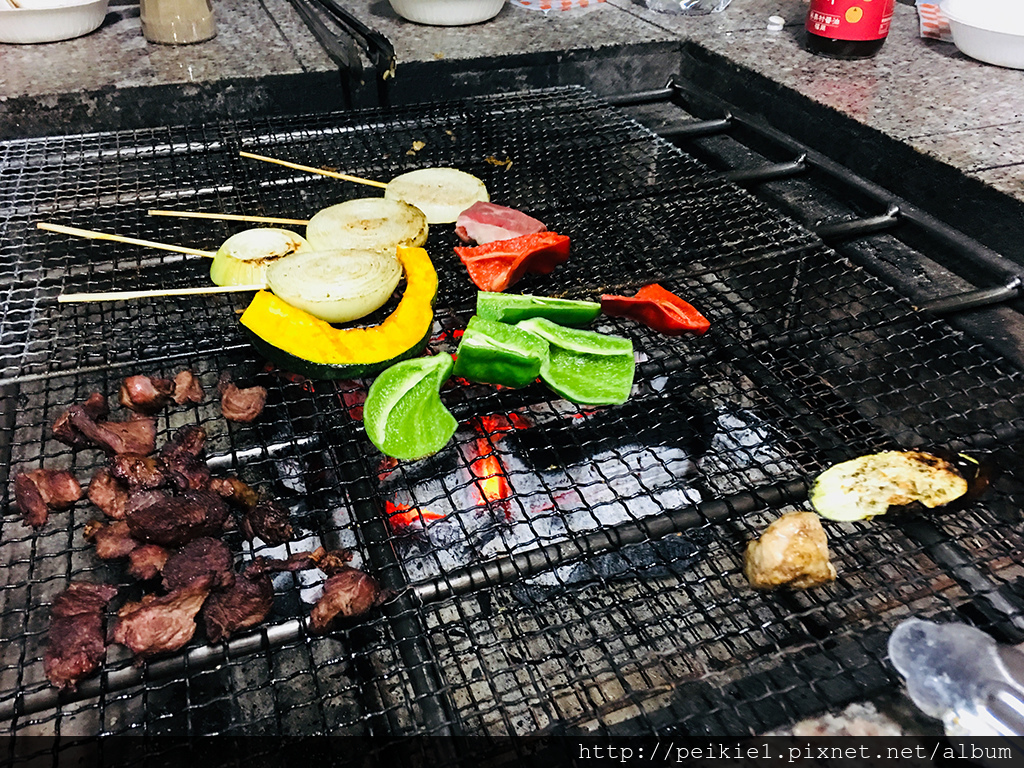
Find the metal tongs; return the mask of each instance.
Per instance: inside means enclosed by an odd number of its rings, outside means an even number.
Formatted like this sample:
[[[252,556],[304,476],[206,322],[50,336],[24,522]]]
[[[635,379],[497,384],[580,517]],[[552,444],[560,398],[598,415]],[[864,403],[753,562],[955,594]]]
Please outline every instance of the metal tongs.
[[[360,50],[366,55],[374,69],[379,105],[387,105],[387,81],[395,77],[397,58],[392,44],[385,35],[370,27],[350,13],[336,0],[290,0],[303,20],[345,77],[346,97],[350,101],[350,88],[353,81],[363,82],[363,67]],[[324,15],[344,34],[340,35],[325,21]]]
[[[952,737],[973,737],[996,736],[1007,738],[1019,755],[1024,753],[1024,742],[1010,738],[1024,735],[1024,653],[1016,647],[1001,644],[979,629],[960,623],[939,624],[914,618],[903,621],[890,636],[888,647],[891,662],[906,680],[908,695],[925,714],[942,720],[946,734]]]

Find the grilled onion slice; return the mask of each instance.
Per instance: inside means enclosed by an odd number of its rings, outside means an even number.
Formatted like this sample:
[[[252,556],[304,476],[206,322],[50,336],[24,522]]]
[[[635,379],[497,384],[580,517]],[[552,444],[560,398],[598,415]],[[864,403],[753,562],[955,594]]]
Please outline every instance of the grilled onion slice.
[[[822,517],[839,521],[866,519],[886,513],[891,506],[905,506],[917,502],[928,508],[940,507],[965,495],[969,489],[968,479],[948,460],[932,454],[915,450],[902,451],[890,451],[863,456],[834,465],[818,476],[810,489],[810,503]]]
[[[272,292],[289,304],[331,323],[342,323],[364,317],[382,306],[396,289],[402,272],[396,253],[387,253],[382,251],[349,249],[328,251],[303,251],[272,263],[267,269],[267,283]]]
[[[429,224],[454,223],[462,212],[478,201],[489,202],[489,194],[483,181],[472,175],[453,168],[437,167],[420,169],[397,176],[389,182],[385,191],[385,199],[404,201],[416,207],[424,213]]]
[[[210,276],[213,283],[220,286],[243,285],[253,285],[265,283],[267,266],[274,261],[297,252],[310,249],[309,243],[301,236],[288,230],[273,228],[255,228],[242,231],[228,238],[217,251],[211,263]]]
[[[392,254],[399,245],[420,247],[426,240],[428,233],[427,219],[419,209],[405,202],[378,197],[353,199],[321,210],[312,217],[307,225],[306,238],[314,250],[360,249],[388,251]]]

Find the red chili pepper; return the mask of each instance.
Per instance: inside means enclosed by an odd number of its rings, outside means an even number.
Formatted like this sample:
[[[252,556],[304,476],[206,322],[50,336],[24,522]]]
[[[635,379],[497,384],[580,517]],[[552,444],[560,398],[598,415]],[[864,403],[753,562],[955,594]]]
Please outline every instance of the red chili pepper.
[[[557,265],[566,261],[569,255],[569,237],[550,232],[542,232],[489,243],[474,247],[455,247],[455,251],[466,267],[473,283],[483,291],[501,292],[519,280],[526,273],[550,274]]]
[[[687,302],[657,284],[650,284],[639,289],[634,297],[611,295],[601,295],[601,307],[604,315],[628,317],[642,323],[655,330],[667,335],[679,335],[686,332],[702,335],[710,328],[710,322],[700,312]]]

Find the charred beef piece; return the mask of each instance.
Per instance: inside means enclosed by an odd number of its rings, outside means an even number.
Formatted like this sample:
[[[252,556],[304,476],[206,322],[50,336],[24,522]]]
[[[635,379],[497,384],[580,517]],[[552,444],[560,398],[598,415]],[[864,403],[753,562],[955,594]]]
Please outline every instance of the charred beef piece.
[[[145,544],[134,549],[128,554],[129,561],[127,572],[134,578],[144,581],[154,579],[160,574],[171,555],[170,551],[158,545],[152,544]]]
[[[329,576],[332,576],[350,568],[348,564],[352,559],[352,552],[346,549],[326,550],[322,547],[320,547],[310,555],[318,568]]]
[[[173,399],[177,404],[181,405],[187,402],[200,403],[204,394],[197,378],[191,370],[186,369],[181,371],[175,376],[174,383]]]
[[[264,557],[255,557],[246,570],[250,578],[256,578],[257,575],[284,572],[293,572],[313,569],[318,566],[311,553],[307,552],[295,554],[284,560]]]
[[[120,387],[119,400],[123,406],[139,413],[148,414],[153,414],[164,408],[173,398],[175,390],[175,382],[169,379],[153,378],[143,375],[135,375],[127,378]]]
[[[221,377],[218,389],[221,394],[221,407],[224,418],[230,421],[241,422],[251,422],[259,416],[265,405],[268,393],[264,387],[256,386],[240,390],[231,380],[229,374],[225,372]]]
[[[84,438],[85,442],[68,443],[74,446],[91,445],[115,454],[130,453],[145,455],[151,454],[155,450],[156,428],[155,421],[151,418],[135,418],[124,422],[96,421],[89,417],[82,406],[71,406],[69,419],[70,425]]]
[[[209,491],[187,491],[181,496],[170,496],[162,493],[159,498],[147,497],[145,506],[133,505],[134,496],[129,499],[126,520],[133,536],[142,542],[168,546],[181,546],[199,537],[216,535],[222,531],[228,515],[227,507],[219,496]]]
[[[215,492],[227,501],[229,505],[244,510],[250,510],[258,504],[258,496],[255,490],[235,476],[223,478],[214,478],[210,481],[209,489]]]
[[[265,501],[246,511],[241,523],[242,531],[248,541],[258,538],[264,542],[271,545],[281,544],[291,540],[293,532],[289,519],[289,514],[288,510],[271,501]]]
[[[147,456],[131,453],[122,453],[110,458],[109,467],[112,476],[128,486],[129,490],[149,490],[158,488],[167,484],[168,476],[161,461],[157,457]]]
[[[129,647],[140,660],[162,653],[175,651],[187,644],[194,634],[196,627],[194,619],[209,594],[212,577],[206,575],[162,597],[147,595],[139,602],[128,603],[119,610],[119,618],[113,632],[113,641]]]
[[[198,578],[209,575],[212,579],[209,586],[214,590],[229,589],[235,582],[232,556],[228,547],[221,540],[209,537],[201,537],[190,542],[168,558],[162,572],[164,589],[170,592],[185,586]]]
[[[130,492],[120,481],[116,479],[108,467],[101,467],[94,474],[89,484],[87,494],[90,501],[96,506],[109,518],[115,520],[123,520],[125,516],[125,507]]]
[[[206,634],[210,642],[215,643],[230,636],[237,631],[257,625],[267,617],[272,609],[274,593],[270,576],[250,566],[235,581],[233,586],[228,590],[212,593],[204,604],[202,616]]]
[[[44,655],[44,668],[46,676],[53,685],[60,689],[69,688],[74,690],[79,680],[95,671],[104,657],[106,648],[103,624],[103,615],[106,605],[117,594],[117,587],[112,585],[72,582],[65,591],[56,596],[51,609],[48,642]]]
[[[94,519],[85,525],[84,537],[93,543],[96,549],[96,557],[105,560],[116,559],[127,556],[141,544],[133,537],[127,523],[123,520],[105,524]]]
[[[182,490],[203,490],[210,486],[210,471],[200,457],[204,450],[207,436],[205,430],[197,425],[188,425],[177,430],[175,434],[160,450],[160,457],[166,472],[172,484]]]
[[[72,425],[71,419],[74,414],[80,412],[93,421],[99,421],[105,419],[109,414],[109,409],[106,397],[99,393],[92,393],[83,404],[73,406],[58,418],[54,424],[52,430],[55,437],[62,442],[73,447],[87,447],[93,445],[92,441]]]
[[[76,478],[66,470],[37,469],[16,475],[14,481],[14,490],[15,500],[24,517],[26,524],[39,529],[46,523],[50,509],[67,509],[83,496],[83,491]]]
[[[338,617],[351,618],[364,614],[377,604],[381,595],[381,588],[374,578],[360,570],[350,567],[330,577],[325,584],[323,595],[311,610],[311,630],[318,634],[327,633]]]

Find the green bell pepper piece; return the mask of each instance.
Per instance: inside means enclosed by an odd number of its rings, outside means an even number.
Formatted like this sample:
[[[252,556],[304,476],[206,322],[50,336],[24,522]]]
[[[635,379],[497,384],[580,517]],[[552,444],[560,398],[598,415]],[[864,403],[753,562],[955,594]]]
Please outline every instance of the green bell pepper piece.
[[[526,386],[538,379],[542,364],[548,357],[548,344],[536,335],[513,326],[474,316],[470,320],[457,350],[454,374],[474,382],[501,385],[514,388]]]
[[[440,354],[435,356],[402,361],[384,370],[370,386],[363,410],[364,427],[370,440],[385,455],[402,460],[414,460],[434,454],[446,445],[456,431],[457,421],[441,402],[439,390],[452,373],[453,362],[449,354]]]
[[[632,342],[626,338],[584,330],[565,328],[541,317],[519,322],[516,327],[536,334],[549,343],[548,359],[541,366],[540,377],[550,388],[566,399],[579,404],[598,405],[621,404],[627,400],[631,391],[635,370]]]
[[[476,312],[478,316],[495,321],[514,324],[530,318],[541,317],[563,325],[576,326],[588,324],[601,313],[601,305],[595,302],[550,298],[527,295],[519,295],[480,291],[477,297]]]

